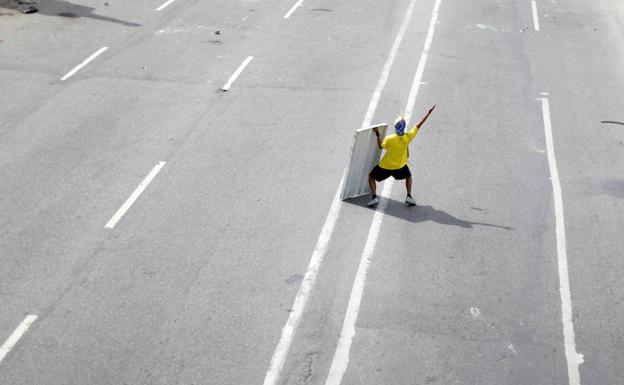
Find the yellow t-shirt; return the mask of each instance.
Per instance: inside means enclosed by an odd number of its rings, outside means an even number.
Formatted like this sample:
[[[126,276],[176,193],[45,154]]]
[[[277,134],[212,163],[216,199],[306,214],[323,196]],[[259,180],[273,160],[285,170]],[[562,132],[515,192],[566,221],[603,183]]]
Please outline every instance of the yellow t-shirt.
[[[408,146],[418,132],[419,129],[416,125],[412,130],[408,131],[402,136],[395,134],[385,137],[382,142],[381,147],[386,150],[386,153],[378,165],[383,169],[394,170],[399,169],[406,165],[408,161]]]

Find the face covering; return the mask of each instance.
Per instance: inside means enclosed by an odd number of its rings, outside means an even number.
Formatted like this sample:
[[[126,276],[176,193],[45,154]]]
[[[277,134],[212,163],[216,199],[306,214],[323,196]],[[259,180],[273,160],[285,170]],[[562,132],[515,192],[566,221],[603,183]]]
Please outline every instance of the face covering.
[[[395,131],[397,135],[402,136],[404,135],[406,124],[405,120],[402,117],[395,122]]]

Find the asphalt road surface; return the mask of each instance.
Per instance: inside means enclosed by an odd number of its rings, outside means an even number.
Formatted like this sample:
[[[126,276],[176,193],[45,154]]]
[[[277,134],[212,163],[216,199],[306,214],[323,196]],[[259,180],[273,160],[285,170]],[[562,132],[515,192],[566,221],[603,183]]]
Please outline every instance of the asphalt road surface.
[[[80,0],[38,0],[36,14],[21,14],[10,0],[1,0],[0,11],[0,385],[132,384],[317,385],[361,384],[624,385],[624,13],[624,1],[302,0]],[[403,182],[384,182],[378,209],[365,208],[367,197],[342,202],[336,199],[355,128],[407,115],[413,125],[434,103],[438,106],[410,147],[416,207],[405,207]]]

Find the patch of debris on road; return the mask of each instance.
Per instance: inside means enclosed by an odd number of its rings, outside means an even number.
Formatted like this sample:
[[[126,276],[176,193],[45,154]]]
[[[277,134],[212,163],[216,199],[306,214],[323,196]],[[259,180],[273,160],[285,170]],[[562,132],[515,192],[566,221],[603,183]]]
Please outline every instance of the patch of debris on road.
[[[31,0],[0,0],[0,8],[4,8],[18,11],[22,13],[27,14],[34,13],[38,11],[37,5],[37,1]]]

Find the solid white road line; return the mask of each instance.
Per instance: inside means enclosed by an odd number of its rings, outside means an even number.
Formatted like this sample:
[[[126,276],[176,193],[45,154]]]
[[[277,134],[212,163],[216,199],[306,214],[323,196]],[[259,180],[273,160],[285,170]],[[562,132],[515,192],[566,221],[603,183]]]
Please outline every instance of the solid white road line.
[[[383,219],[387,201],[385,198],[389,197],[395,180],[389,179],[384,183],[383,189],[380,195],[382,198],[374,215],[353,284],[344,320],[342,329],[325,385],[339,385],[341,382],[348,365],[351,345],[355,334],[355,325],[357,320],[366,279],[372,256],[374,252]]]
[[[223,91],[228,91],[231,86],[244,69],[251,61],[254,57],[252,56],[248,56],[231,76],[228,80],[226,84],[220,89]]]
[[[532,0],[531,3],[533,19],[534,30],[537,31],[539,31],[540,30],[539,26],[539,22],[537,10],[537,5],[535,0]]]
[[[300,323],[302,315],[314,285],[323,260],[342,206],[340,195],[346,174],[344,172],[330,207],[329,211],[313,252],[301,285],[299,289],[287,321],[283,328],[279,342],[271,359],[270,365],[264,380],[263,385],[276,385],[279,379],[293,340],[294,334]],[[402,23],[396,36],[369,104],[361,127],[366,127],[370,125],[378,104],[380,96],[387,82],[388,77],[413,12],[417,0],[411,0]]]
[[[353,285],[341,333],[325,385],[339,385],[348,366],[351,345],[355,334],[355,329],[367,276],[368,269],[375,249],[384,215],[387,199],[383,199],[373,218]],[[420,86],[434,34],[441,0],[436,0],[433,10],[425,42],[413,81],[404,114],[408,122],[412,113]],[[385,183],[382,193],[382,197],[389,197],[394,183],[392,179]]]
[[[290,349],[295,332],[299,325],[304,310],[315,283],[321,265],[333,233],[334,228],[340,211],[341,205],[340,195],[344,181],[344,174],[333,199],[331,206],[313,252],[307,269],[301,285],[296,296],[286,323],[283,328],[279,342],[272,356],[269,368],[265,376],[263,385],[275,385],[277,384]]]
[[[11,335],[0,348],[0,363],[13,348],[19,340],[36,320],[38,316],[34,315],[28,315]]]
[[[90,56],[81,63],[75,67],[61,78],[60,80],[64,81],[72,76],[76,73],[82,68],[88,64],[98,56],[107,50],[110,47],[102,47],[97,51]]]
[[[549,100],[546,93],[542,93],[542,97],[538,98],[542,101],[542,107],[548,162],[553,190],[554,207],[555,213],[558,268],[560,285],[560,291],[565,352],[567,362],[569,385],[580,385],[580,380],[579,365],[584,362],[583,355],[576,351],[571,295],[566,247],[566,239],[564,214],[561,185],[555,156],[549,105]]]
[[[285,19],[291,18],[290,17],[298,7],[300,7],[303,2],[303,0],[298,0],[293,6],[284,16]]]
[[[169,0],[167,1],[157,8],[156,11],[160,11],[166,7],[168,6],[176,0]]]
[[[401,25],[382,71],[382,73],[379,79],[375,90],[361,126],[363,128],[370,126],[382,92],[386,84],[393,64],[401,44],[417,1],[413,0],[410,2]]]
[[[116,224],[123,216],[142,193],[167,162],[159,161],[149,173],[130,196],[119,209],[106,224],[105,228],[113,229]]]

